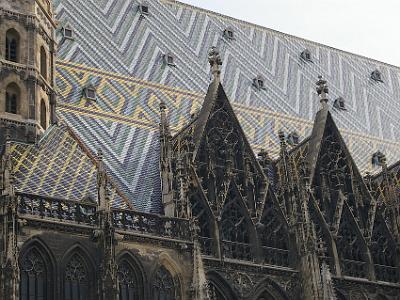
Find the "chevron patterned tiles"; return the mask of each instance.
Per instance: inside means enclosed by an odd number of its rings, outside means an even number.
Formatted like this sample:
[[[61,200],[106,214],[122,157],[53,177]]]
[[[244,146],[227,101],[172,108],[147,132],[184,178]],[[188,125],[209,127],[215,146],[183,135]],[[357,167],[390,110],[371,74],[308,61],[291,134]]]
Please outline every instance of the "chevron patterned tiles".
[[[149,0],[150,12],[149,16],[139,16],[138,1],[114,0],[55,0],[55,7],[60,27],[68,25],[74,29],[75,40],[62,39],[61,29],[58,34],[59,50],[58,73],[57,82],[60,94],[59,114],[93,152],[102,148],[108,170],[119,187],[138,209],[155,212],[159,209],[160,185],[158,174],[158,104],[162,99],[169,107],[172,129],[176,132],[200,106],[210,81],[207,53],[210,46],[218,46],[223,59],[222,78],[224,87],[255,151],[265,147],[276,158],[278,145],[276,134],[282,128],[288,132],[295,129],[304,137],[311,133],[313,119],[319,104],[315,91],[315,85],[318,75],[323,75],[329,82],[331,99],[344,97],[348,111],[331,110],[334,118],[343,135],[361,171],[371,170],[370,155],[378,149],[387,154],[389,164],[400,158],[400,112],[400,69],[395,67],[308,41],[173,1]],[[82,98],[82,90],[89,82],[97,88],[97,101],[93,102]],[[252,79],[261,74],[265,81],[265,90],[257,90],[252,85]],[[176,67],[165,65],[162,58],[165,53],[174,54]],[[383,82],[372,81],[369,74],[377,68],[382,72]],[[306,47],[312,53],[312,62],[304,62],[299,55]],[[234,30],[235,40],[228,40],[221,35],[228,26]]]

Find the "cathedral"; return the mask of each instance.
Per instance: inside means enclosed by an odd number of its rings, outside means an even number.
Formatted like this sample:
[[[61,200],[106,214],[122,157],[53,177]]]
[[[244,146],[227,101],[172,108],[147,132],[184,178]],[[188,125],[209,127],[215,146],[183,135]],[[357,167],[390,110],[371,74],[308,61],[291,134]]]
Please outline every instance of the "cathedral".
[[[400,68],[172,0],[0,0],[0,300],[254,300],[400,300],[400,112]]]

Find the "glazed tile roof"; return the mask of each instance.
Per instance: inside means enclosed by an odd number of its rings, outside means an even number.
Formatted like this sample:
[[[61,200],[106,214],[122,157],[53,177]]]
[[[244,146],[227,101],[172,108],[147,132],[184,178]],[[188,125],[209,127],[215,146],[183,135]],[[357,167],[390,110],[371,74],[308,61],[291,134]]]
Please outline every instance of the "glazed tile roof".
[[[11,142],[11,156],[13,164],[13,171],[15,175],[15,183],[17,192],[44,196],[53,198],[66,199],[78,201],[97,201],[97,165],[95,160],[85,150],[69,129],[64,125],[56,125],[51,127],[37,144],[26,144],[15,142]],[[113,184],[110,182],[108,188],[113,207],[128,208],[127,202]]]
[[[158,124],[159,120],[158,105],[163,100],[170,110],[171,128],[175,133],[190,120],[190,115],[201,106],[211,78],[207,59],[208,49],[217,45],[223,60],[221,79],[225,90],[254,150],[266,148],[275,159],[279,150],[277,131],[282,129],[288,132],[296,130],[303,138],[311,134],[313,123],[319,104],[315,91],[315,82],[320,74],[329,82],[331,100],[344,97],[348,111],[330,109],[349,149],[361,171],[372,170],[369,157],[378,150],[386,154],[389,164],[400,159],[400,117],[400,68],[349,53],[170,0],[149,0],[149,16],[141,16],[138,10],[139,1],[111,0],[54,0],[60,27],[69,25],[74,31],[74,40],[63,39],[61,29],[58,33],[59,51],[57,84],[60,93],[58,113],[93,152],[100,148],[103,152],[109,173],[119,188],[140,210],[157,212],[160,208],[160,185],[158,165]],[[95,102],[82,98],[82,91],[90,83],[97,89],[97,98]],[[264,89],[258,90],[251,84],[257,75],[264,77]],[[167,53],[174,54],[176,67],[165,64],[162,56]],[[383,82],[371,80],[370,73],[378,68],[382,74]],[[312,62],[305,61],[299,56],[304,49],[310,50]],[[223,37],[223,30],[229,27],[234,31],[234,40]]]

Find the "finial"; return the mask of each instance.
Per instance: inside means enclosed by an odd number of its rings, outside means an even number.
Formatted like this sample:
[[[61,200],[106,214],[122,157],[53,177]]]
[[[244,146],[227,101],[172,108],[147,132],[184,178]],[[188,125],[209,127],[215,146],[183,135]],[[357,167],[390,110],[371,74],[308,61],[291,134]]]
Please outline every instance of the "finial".
[[[279,130],[278,132],[278,136],[281,143],[285,143],[285,134],[283,130]]]
[[[167,107],[166,108],[166,103],[163,101],[161,101],[159,107],[161,112],[165,111]]]
[[[320,102],[322,106],[322,108],[327,108],[328,96],[328,94],[329,90],[327,85],[327,81],[323,79],[323,78],[321,75],[317,77],[320,79],[316,82],[317,87],[316,90],[320,98]]]
[[[219,66],[223,65],[222,64],[222,62],[218,49],[214,46],[212,47],[211,47],[209,52],[208,55],[209,65],[210,63],[212,73],[215,79],[219,80],[220,74],[221,72]]]

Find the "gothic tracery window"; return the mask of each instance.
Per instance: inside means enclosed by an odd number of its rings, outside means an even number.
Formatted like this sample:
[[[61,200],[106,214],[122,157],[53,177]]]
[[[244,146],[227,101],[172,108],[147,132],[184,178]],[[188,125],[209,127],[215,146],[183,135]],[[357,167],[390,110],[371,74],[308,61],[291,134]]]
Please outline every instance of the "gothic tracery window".
[[[209,282],[208,289],[209,296],[210,300],[227,300],[227,299],[223,294],[213,282]]]
[[[236,259],[251,260],[252,256],[251,251],[250,238],[250,234],[246,217],[242,211],[242,209],[236,196],[232,189],[231,189],[226,198],[230,200],[224,207],[221,220],[221,235],[223,242],[222,248],[225,256]]]
[[[286,228],[283,223],[278,216],[278,213],[274,207],[272,199],[268,200],[265,206],[265,210],[258,229],[258,234],[260,238],[263,254],[264,261],[269,264],[275,265],[279,265],[288,266],[288,246],[287,241],[289,240]]]
[[[372,235],[371,246],[371,250],[372,258],[375,266],[375,275],[378,280],[397,283],[399,279],[399,275],[400,271],[398,267],[397,258],[396,246],[390,238],[390,234],[387,230],[383,216],[377,215],[375,219],[374,227]]]
[[[89,298],[90,294],[89,292],[90,288],[90,282],[87,267],[83,259],[79,254],[75,253],[70,259],[67,264],[65,269],[64,280],[64,294],[65,300],[84,300]]]
[[[22,258],[20,264],[21,273],[20,294],[20,300],[42,300],[51,299],[50,295],[48,295],[49,286],[50,286],[48,281],[50,278],[51,274],[49,274],[46,264],[46,260],[42,254],[34,247],[26,253]]]
[[[119,300],[134,300],[139,299],[139,289],[141,288],[137,279],[135,271],[133,267],[126,258],[119,263],[118,268],[118,272],[119,294]]]
[[[351,221],[351,217],[350,213],[348,209],[344,209],[342,218],[338,233],[337,240],[337,248],[339,256],[341,260],[341,265],[343,274],[354,277],[365,278],[367,277],[366,270],[367,266],[364,260],[364,250],[362,246],[362,242],[359,238],[355,229],[354,225]]]
[[[5,56],[6,60],[14,62],[18,62],[19,48],[19,35],[17,31],[13,29],[9,29],[6,34],[6,47]]]
[[[168,270],[163,266],[161,266],[156,273],[154,279],[152,287],[153,287],[153,300],[180,300],[179,289],[179,285]]]

